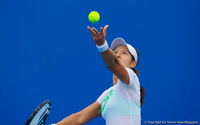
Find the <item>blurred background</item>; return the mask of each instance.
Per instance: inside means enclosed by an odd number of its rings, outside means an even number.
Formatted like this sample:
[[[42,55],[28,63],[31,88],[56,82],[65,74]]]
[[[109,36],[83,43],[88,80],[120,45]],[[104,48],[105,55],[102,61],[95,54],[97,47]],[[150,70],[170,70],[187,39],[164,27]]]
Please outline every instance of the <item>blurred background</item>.
[[[137,67],[141,75],[139,77],[141,85],[145,88],[146,92],[145,101],[141,111],[142,125],[146,121],[176,121],[180,120],[185,121],[200,121],[200,102],[199,98],[200,92],[200,82],[199,78],[200,72],[199,46],[200,38],[200,0],[134,0],[103,0],[99,1],[87,0],[76,0],[72,1],[60,0],[0,0],[0,102],[0,123],[10,125],[14,124],[19,125],[25,124],[26,121],[37,106],[46,99],[50,100],[52,104],[52,110],[47,120],[47,125],[58,122],[65,117],[71,114],[79,111],[96,101],[103,91],[112,86],[112,73],[106,68],[89,32],[87,26],[94,27],[98,29],[108,24],[107,39],[109,46],[115,37],[122,37],[139,51],[140,59],[139,63]],[[88,14],[94,10],[99,12],[100,16],[100,21],[93,25],[88,19]],[[106,123],[101,116],[86,124],[89,125],[103,125]]]

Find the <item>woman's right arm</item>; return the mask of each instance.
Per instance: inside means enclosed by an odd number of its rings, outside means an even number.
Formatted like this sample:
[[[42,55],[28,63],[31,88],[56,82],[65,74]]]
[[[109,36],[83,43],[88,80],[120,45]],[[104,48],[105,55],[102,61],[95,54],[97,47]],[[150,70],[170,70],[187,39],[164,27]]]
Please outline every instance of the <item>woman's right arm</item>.
[[[77,113],[75,113],[65,118],[56,124],[57,125],[82,125],[101,115],[101,106],[97,100],[96,102],[95,102],[81,111]]]
[[[130,81],[128,73],[124,66],[119,62],[118,57],[112,50],[108,48],[106,51],[102,52],[101,53],[102,58],[107,68],[120,79],[120,80],[128,85],[129,85]],[[108,26],[107,24],[103,29],[101,26],[100,31],[99,33],[96,28],[90,28],[89,26],[87,27],[89,30],[91,34],[96,45],[99,46],[103,45],[105,42],[106,33]]]

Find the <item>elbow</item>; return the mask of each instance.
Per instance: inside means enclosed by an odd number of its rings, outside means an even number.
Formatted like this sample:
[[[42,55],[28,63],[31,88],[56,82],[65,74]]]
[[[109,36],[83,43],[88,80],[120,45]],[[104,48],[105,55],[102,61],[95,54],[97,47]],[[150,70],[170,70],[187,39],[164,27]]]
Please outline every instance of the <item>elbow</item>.
[[[76,122],[76,124],[74,125],[84,125],[86,123],[84,118],[82,114],[80,113],[82,112],[77,112],[79,113],[75,113],[76,117],[77,117]]]

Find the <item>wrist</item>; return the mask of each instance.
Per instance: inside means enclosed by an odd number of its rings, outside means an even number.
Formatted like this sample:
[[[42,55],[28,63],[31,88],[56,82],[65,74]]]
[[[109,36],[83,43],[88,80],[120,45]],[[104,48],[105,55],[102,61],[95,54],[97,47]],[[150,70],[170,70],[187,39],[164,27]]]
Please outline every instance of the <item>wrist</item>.
[[[100,46],[96,45],[96,46],[100,53],[101,52],[105,52],[108,48],[108,44],[106,40],[105,40],[104,44]]]

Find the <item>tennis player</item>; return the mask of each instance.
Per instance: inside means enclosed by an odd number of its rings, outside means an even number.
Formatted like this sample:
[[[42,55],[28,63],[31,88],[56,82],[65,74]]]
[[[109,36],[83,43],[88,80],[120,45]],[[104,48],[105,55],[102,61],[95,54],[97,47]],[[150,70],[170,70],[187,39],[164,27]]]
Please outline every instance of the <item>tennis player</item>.
[[[92,104],[81,111],[73,114],[65,118],[55,125],[82,125],[99,116],[102,115],[106,122],[106,125],[141,125],[141,110],[140,105],[144,106],[143,105],[144,98],[145,92],[144,88],[140,86],[140,83],[136,74],[140,75],[137,69],[135,68],[139,61],[139,56],[137,50],[129,44],[126,43],[124,39],[120,38],[114,39],[109,50],[107,43],[105,39],[108,26],[107,24],[104,28],[101,27],[99,32],[94,28],[87,27],[89,30],[97,47],[101,54],[103,60],[106,66],[113,74],[113,86],[103,92],[97,100]]]

